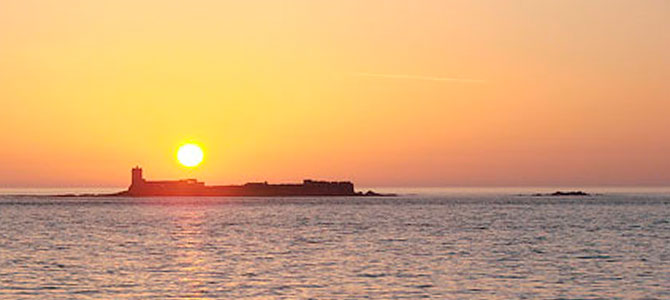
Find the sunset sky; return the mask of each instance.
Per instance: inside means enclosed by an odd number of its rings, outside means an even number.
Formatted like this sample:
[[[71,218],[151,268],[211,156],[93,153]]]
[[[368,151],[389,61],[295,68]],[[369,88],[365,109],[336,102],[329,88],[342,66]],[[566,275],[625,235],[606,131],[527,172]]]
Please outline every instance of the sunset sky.
[[[557,1],[340,1],[84,1],[0,1],[0,187],[128,186],[131,166],[141,165],[148,179],[198,178],[210,184],[239,183],[250,181],[290,182],[308,178],[353,181],[360,186],[670,185],[670,1],[563,0]],[[188,170],[176,161],[177,148],[188,141],[202,146],[206,157],[199,167]]]

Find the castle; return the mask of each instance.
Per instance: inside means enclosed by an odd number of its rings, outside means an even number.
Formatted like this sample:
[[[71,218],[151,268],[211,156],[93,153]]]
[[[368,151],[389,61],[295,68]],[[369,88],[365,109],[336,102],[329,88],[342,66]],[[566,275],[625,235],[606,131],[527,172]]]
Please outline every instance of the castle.
[[[134,167],[131,173],[131,184],[127,191],[119,193],[120,196],[131,196],[135,197],[150,196],[359,196],[364,194],[355,192],[353,183],[346,181],[331,182],[325,181],[304,180],[301,184],[269,184],[266,182],[260,182],[248,183],[241,185],[231,185],[209,186],[195,179],[187,179],[168,181],[149,181],[144,179],[141,167]]]

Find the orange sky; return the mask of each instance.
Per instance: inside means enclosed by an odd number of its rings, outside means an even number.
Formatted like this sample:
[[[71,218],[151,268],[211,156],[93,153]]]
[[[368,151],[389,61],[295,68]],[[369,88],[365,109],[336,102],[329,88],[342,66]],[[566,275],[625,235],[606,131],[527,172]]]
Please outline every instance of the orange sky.
[[[275,183],[305,179],[350,179],[363,186],[556,185],[669,185],[670,177],[670,1],[442,1],[163,1],[0,1],[0,187],[43,186],[127,186],[132,165],[142,164],[149,179],[196,177],[212,184],[267,180]],[[198,142],[205,150],[205,163],[189,172],[174,159],[177,147],[186,141]]]

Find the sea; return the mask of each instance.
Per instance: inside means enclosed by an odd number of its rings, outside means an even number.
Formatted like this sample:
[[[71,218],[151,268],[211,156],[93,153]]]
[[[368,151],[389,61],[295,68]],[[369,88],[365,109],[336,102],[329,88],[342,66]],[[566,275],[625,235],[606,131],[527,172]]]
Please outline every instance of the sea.
[[[554,192],[549,188],[387,189],[377,191],[398,193],[398,197],[192,198],[157,198],[52,197],[47,195],[62,190],[0,190],[0,278],[0,299],[670,299],[670,189],[590,188],[590,197],[568,197],[530,196],[534,193]]]

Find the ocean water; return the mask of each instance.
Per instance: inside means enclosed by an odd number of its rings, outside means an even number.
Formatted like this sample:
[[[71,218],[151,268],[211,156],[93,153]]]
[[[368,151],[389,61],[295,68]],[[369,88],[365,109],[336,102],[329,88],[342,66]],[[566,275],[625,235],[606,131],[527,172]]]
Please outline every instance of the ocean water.
[[[588,198],[523,197],[507,190],[475,191],[421,191],[390,198],[65,198],[0,195],[0,299],[362,299],[670,299],[670,194],[665,192],[611,192]]]

